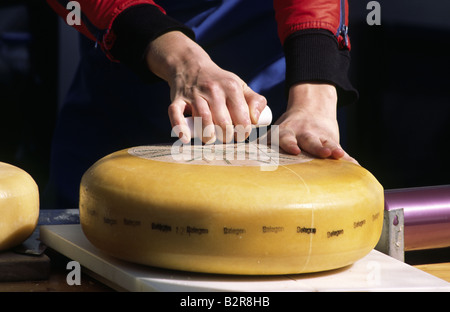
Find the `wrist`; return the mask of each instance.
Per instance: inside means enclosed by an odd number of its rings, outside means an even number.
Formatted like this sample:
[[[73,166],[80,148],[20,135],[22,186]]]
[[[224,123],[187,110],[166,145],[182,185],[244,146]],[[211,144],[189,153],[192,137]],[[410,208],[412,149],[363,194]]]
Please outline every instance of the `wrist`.
[[[193,71],[198,70],[201,66],[201,62],[206,59],[210,59],[207,53],[195,42],[183,33],[178,31],[172,31],[162,35],[149,43],[145,55],[148,68],[159,77],[169,82],[178,74],[187,70]]]
[[[115,18],[108,36],[108,53],[110,57],[128,66],[145,81],[154,81],[155,77],[146,64],[145,55],[149,43],[166,33],[177,31],[184,34],[190,38],[195,39],[195,34],[190,28],[162,12],[160,8],[152,4],[132,4],[122,12]]]
[[[335,86],[339,96],[339,105],[351,103],[355,102],[358,97],[358,93],[349,80],[348,74],[350,63],[350,53],[349,49],[340,49],[338,42],[335,36],[327,30],[321,29],[306,29],[297,31],[290,35],[285,41],[283,46],[286,58],[286,82],[285,84],[287,92],[294,84],[307,83],[313,81],[331,84]]]
[[[305,111],[309,113],[330,118],[336,118],[337,104],[337,92],[336,87],[330,84],[312,83],[302,83],[291,86],[289,90],[289,97],[287,111],[293,112],[294,111]]]

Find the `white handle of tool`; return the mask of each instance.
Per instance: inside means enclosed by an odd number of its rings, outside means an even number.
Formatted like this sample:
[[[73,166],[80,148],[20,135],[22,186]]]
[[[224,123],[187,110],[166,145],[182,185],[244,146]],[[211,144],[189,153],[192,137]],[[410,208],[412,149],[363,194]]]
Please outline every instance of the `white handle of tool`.
[[[272,119],[272,112],[270,108],[266,104],[266,106],[261,113],[257,123],[251,126],[259,127],[271,125]],[[189,128],[191,135],[191,137],[196,137],[196,131],[194,131],[194,117],[189,116],[191,117],[185,117],[185,119]]]

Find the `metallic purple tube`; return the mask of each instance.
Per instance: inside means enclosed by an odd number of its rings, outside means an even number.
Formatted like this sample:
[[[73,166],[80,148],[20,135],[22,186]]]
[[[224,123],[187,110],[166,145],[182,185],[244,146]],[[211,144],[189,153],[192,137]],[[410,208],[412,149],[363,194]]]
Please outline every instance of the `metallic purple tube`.
[[[390,210],[404,208],[404,246],[405,251],[449,247],[450,245],[450,185],[444,185],[440,186],[435,186],[385,190],[385,210]]]

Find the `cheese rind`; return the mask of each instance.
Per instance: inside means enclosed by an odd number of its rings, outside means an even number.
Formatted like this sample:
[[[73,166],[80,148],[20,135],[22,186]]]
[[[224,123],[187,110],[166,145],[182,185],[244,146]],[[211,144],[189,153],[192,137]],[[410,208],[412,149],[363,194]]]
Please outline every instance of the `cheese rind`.
[[[342,160],[316,159],[281,165],[275,170],[265,171],[256,166],[195,165],[184,162],[169,162],[138,157],[126,150],[122,150],[105,157],[92,166],[83,177],[80,190],[80,219],[83,231],[92,244],[111,255],[124,260],[162,268],[211,273],[256,275],[289,274],[323,271],[342,267],[351,264],[369,253],[377,243],[381,233],[383,219],[384,197],[383,189],[376,179],[364,168]]]
[[[20,244],[30,236],[36,227],[39,215],[39,196],[38,187],[33,178],[25,171],[15,166],[6,163],[0,162],[0,251],[7,250]]]

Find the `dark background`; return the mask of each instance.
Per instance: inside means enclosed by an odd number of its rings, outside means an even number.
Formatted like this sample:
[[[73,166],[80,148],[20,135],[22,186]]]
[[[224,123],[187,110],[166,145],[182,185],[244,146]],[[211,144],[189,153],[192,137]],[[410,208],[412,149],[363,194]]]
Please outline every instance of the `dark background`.
[[[58,22],[53,11],[48,7],[45,1],[39,1],[1,0],[0,5],[0,161],[15,165],[27,171],[35,179],[41,191],[45,188],[48,176],[48,168],[50,143],[57,112],[58,77],[57,73],[58,51]]]
[[[360,92],[360,98],[357,103],[340,109],[340,119],[342,134],[342,142],[348,152],[377,177],[385,189],[450,184],[450,166],[447,153],[450,140],[450,49],[450,2],[443,0],[420,1],[416,0],[400,0],[378,1],[381,6],[381,26],[369,26],[366,21],[368,1],[350,0],[350,34],[352,49],[351,79]],[[77,61],[76,41],[77,35],[62,22],[44,1],[2,1],[0,6],[0,160],[21,167],[33,176],[43,192],[48,178],[50,142],[59,106],[70,81]]]
[[[366,8],[367,2],[350,0],[350,30],[352,41],[352,64],[351,77],[361,95],[358,103],[349,109],[348,126],[348,152],[352,154],[377,177],[386,189],[445,184],[450,184],[450,164],[448,160],[450,137],[450,45],[450,2],[443,0],[420,1],[414,0],[395,0],[379,1],[381,8],[381,26],[368,26],[365,20],[368,12]]]

